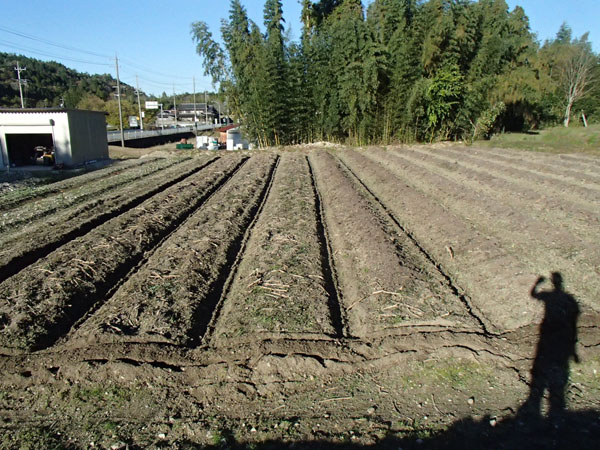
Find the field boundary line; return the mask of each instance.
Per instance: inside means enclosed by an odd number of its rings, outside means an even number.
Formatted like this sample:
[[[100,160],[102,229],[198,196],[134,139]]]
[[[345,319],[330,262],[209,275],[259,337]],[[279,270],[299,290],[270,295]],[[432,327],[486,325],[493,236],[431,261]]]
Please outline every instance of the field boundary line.
[[[69,203],[67,202],[62,205],[54,205],[50,208],[38,210],[30,217],[21,217],[14,221],[9,223],[5,223],[0,226],[0,233],[11,233],[15,229],[23,225],[29,226],[41,220],[45,221],[52,218],[58,212],[67,210],[71,208],[75,208],[79,209],[83,207],[87,208],[91,202],[96,201],[103,196],[111,194],[128,185],[132,185],[138,182],[145,177],[156,175],[162,171],[173,168],[188,161],[191,158],[184,158],[179,161],[168,163],[163,166],[157,167],[153,170],[141,174],[130,179],[120,180],[94,191],[90,191],[75,198]],[[105,180],[110,177],[118,177],[122,172],[108,175],[101,180]],[[30,205],[24,204],[10,209],[10,214],[21,207]],[[43,201],[37,198],[32,201],[38,202]],[[58,195],[53,195],[51,199],[55,199]],[[83,186],[78,186],[72,189],[75,190]],[[93,180],[94,183],[100,180]],[[65,192],[67,195],[71,192]]]
[[[256,224],[264,208],[272,188],[274,181],[275,175],[282,157],[278,154],[268,176],[268,181],[261,192],[259,201],[252,219],[246,228],[242,239],[237,249],[235,245],[228,251],[237,253],[232,263],[229,267],[229,273],[223,283],[219,283],[221,276],[216,280],[214,288],[211,289],[211,293],[207,298],[219,296],[218,300],[214,306],[212,316],[204,328],[204,330],[200,330],[196,338],[200,345],[210,345],[213,340],[216,326],[228,294],[231,289],[234,280],[237,275],[241,261],[245,252],[248,242]]]
[[[471,302],[465,291],[455,283],[451,276],[446,272],[441,264],[421,245],[413,234],[403,226],[393,213],[383,202],[362,180],[347,164],[336,155],[334,155],[339,164],[349,172],[353,177],[365,190],[378,205],[382,208],[399,230],[409,238],[422,254],[436,269],[446,282],[451,291],[461,300],[468,312],[480,325],[483,331],[486,336],[495,336],[496,334],[489,331],[489,326],[488,321],[480,311],[475,312],[476,308]]]
[[[150,158],[145,158],[148,159],[140,162],[126,164],[122,167],[109,166],[91,171],[87,172],[46,185],[40,186],[38,190],[30,195],[0,204],[0,211],[6,211],[36,200],[45,195],[56,195],[64,189],[75,189],[89,182],[94,182],[116,175],[129,169],[138,167],[154,161]],[[95,174],[95,172],[103,171],[109,169],[114,169],[90,178],[92,179],[76,180],[80,177],[84,177],[87,175]],[[67,181],[79,181],[69,186]],[[60,186],[65,183],[68,186]],[[0,195],[0,199],[2,199],[3,195]],[[48,189],[43,189],[48,186]]]
[[[196,207],[187,214],[181,221],[175,222],[171,228],[166,233],[155,245],[144,253],[139,261],[132,265],[130,269],[121,276],[118,273],[114,274],[118,279],[110,289],[103,294],[100,294],[97,299],[81,318],[70,327],[69,331],[62,336],[55,340],[55,343],[63,337],[67,342],[70,336],[105,303],[118,291],[120,287],[124,284],[137,272],[141,269],[158,249],[172,236],[181,228],[213,197],[228,183],[229,183],[250,158],[244,157],[231,172],[209,189],[201,199]],[[215,161],[220,158],[216,158]]]
[[[13,258],[0,268],[0,283],[24,269],[69,242],[77,238],[87,234],[99,226],[118,217],[168,188],[186,179],[211,165],[221,158],[216,157],[195,168],[187,171],[182,174],[123,204],[114,210],[102,214],[91,219],[72,230],[63,236],[58,240],[37,248],[17,257]]]
[[[321,263],[324,279],[325,288],[328,294],[328,303],[333,327],[338,337],[345,337],[349,336],[349,331],[348,322],[345,310],[342,306],[342,300],[343,296],[339,284],[339,280],[332,256],[333,253],[330,240],[324,213],[323,205],[320,192],[310,158],[306,156],[306,161],[308,165],[311,182],[315,198],[315,205],[317,232],[320,243]]]

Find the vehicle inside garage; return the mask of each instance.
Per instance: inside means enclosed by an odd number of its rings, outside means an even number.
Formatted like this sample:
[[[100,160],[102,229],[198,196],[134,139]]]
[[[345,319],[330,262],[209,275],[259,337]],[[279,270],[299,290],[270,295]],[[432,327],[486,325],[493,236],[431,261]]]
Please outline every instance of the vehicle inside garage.
[[[77,167],[91,161],[109,159],[108,151],[105,112],[56,108],[34,108],[30,109],[0,109],[0,167],[13,167],[39,165],[66,168]]]
[[[18,166],[34,165],[36,164],[53,165],[53,159],[49,156],[54,146],[52,134],[41,133],[37,134],[6,134],[6,142],[8,155],[11,165]],[[47,156],[44,159],[44,152]]]

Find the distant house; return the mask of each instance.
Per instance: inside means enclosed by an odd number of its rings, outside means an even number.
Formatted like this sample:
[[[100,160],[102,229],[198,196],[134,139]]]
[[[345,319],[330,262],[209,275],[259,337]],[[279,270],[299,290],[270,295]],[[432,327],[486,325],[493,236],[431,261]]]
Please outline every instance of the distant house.
[[[77,166],[93,160],[109,159],[108,150],[106,120],[106,112],[54,108],[47,109],[0,109],[0,161],[1,167],[11,167],[35,164],[36,160],[36,147],[43,147],[54,152],[54,164],[70,167]]]
[[[169,110],[165,110],[163,111],[158,113],[156,117],[156,126],[159,127],[170,127],[175,126],[175,116],[174,111]]]
[[[219,120],[219,114],[217,110],[214,106],[208,105],[205,103],[183,103],[177,105],[177,114],[179,122],[194,122],[194,114],[197,121],[201,123],[207,122],[210,123],[215,123],[215,120]]]

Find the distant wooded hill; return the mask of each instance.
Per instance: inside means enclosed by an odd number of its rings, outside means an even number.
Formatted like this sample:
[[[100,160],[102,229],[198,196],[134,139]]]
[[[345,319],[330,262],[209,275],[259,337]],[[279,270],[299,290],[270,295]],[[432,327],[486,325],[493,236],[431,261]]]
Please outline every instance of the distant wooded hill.
[[[21,107],[17,76],[15,68],[17,62],[28,70],[22,72],[21,75],[26,81],[23,87],[26,107],[58,107],[63,103],[66,108],[75,108],[84,97],[91,94],[105,101],[114,98],[116,79],[109,74],[93,75],[76,71],[56,62],[46,62],[20,55],[0,52],[0,107]],[[123,97],[133,99],[134,88],[122,82]]]

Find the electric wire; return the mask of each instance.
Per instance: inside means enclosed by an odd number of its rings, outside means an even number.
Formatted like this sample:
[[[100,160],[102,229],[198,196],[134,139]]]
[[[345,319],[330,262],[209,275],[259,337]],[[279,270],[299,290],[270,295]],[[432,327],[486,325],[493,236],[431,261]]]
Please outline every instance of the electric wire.
[[[187,80],[187,83],[182,82],[160,81],[143,76],[139,76],[139,79],[148,84],[161,88],[167,87],[192,88],[194,77],[189,77],[163,73],[149,68],[138,63],[128,58],[119,58],[119,67],[127,67],[130,74],[133,68],[135,75],[139,71],[149,74],[155,78],[173,80],[171,79]],[[55,58],[59,60],[106,67],[112,67],[111,63],[86,60],[69,56],[59,55],[35,48],[26,46],[5,40],[0,40],[0,43],[14,50],[23,51],[46,57]],[[102,58],[111,60],[114,58],[108,55],[61,44],[23,32],[8,28],[4,26],[0,26],[0,31],[41,43],[66,50],[77,52]],[[200,78],[196,80],[202,90],[206,90],[208,85],[213,85]]]
[[[0,44],[2,44],[12,49],[20,51],[24,51],[36,54],[43,56],[64,60],[86,64],[104,66],[112,66],[108,62],[102,63],[68,57],[62,55],[58,55],[50,53],[34,48],[20,45],[13,42],[8,41],[0,40]]]
[[[15,30],[2,26],[0,26],[0,31],[12,34],[17,36],[36,41],[59,48],[66,49],[66,50],[75,51],[98,57],[105,58],[111,58],[111,56],[106,55],[86,50],[60,44],[19,31]]]

